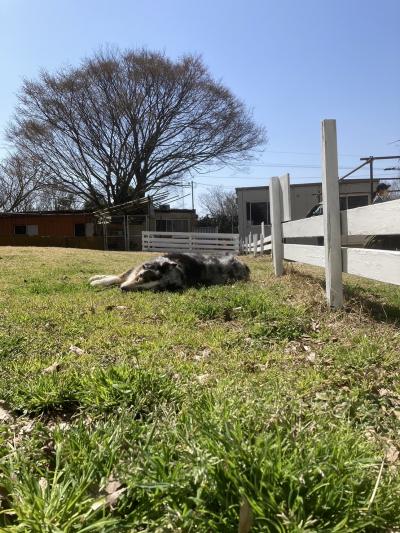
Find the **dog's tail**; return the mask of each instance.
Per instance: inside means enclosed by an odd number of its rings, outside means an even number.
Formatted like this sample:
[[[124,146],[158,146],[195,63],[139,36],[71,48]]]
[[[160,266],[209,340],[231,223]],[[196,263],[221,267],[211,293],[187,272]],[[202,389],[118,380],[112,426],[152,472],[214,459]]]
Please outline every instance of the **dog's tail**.
[[[103,287],[115,285],[119,285],[123,282],[122,276],[112,275],[105,275],[101,276],[94,276],[91,278],[89,280],[91,286],[98,286]]]

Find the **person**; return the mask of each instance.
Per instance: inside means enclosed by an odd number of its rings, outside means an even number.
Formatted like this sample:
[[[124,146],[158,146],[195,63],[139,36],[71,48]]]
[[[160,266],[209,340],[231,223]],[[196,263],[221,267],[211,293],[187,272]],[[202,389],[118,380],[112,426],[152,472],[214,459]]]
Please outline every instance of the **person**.
[[[385,183],[379,183],[377,186],[373,200],[373,204],[384,202],[390,200],[388,188],[389,189],[390,187],[391,186]]]

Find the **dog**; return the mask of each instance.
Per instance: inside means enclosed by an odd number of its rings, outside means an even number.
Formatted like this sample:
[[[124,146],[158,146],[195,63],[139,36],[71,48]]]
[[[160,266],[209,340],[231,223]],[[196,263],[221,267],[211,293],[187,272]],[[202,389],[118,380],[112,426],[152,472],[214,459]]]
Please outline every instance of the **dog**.
[[[248,267],[233,256],[218,257],[193,254],[169,253],[164,255],[157,257],[119,275],[100,275],[92,277],[89,281],[92,286],[103,287],[117,285],[124,291],[147,290],[181,290],[193,286],[223,284],[234,281],[249,279],[250,271]]]

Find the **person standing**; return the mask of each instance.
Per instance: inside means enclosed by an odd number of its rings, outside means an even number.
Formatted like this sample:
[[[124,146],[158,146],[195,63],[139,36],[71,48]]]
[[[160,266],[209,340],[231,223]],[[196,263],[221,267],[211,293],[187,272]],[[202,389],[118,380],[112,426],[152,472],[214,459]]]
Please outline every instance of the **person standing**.
[[[379,183],[377,186],[373,200],[373,204],[384,202],[390,200],[389,192],[388,190],[391,186],[385,183]]]

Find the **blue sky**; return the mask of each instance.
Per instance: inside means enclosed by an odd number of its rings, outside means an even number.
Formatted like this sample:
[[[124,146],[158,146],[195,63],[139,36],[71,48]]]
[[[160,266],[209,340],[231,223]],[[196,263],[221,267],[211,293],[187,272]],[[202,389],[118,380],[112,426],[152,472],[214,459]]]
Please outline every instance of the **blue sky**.
[[[400,41],[399,36],[400,0],[200,0],[0,0],[0,56],[3,76],[0,86],[0,127],[3,131],[12,115],[22,77],[35,77],[41,68],[53,70],[64,64],[75,64],[104,45],[116,45],[122,48],[146,47],[163,51],[174,59],[186,53],[201,54],[212,75],[228,86],[252,111],[255,120],[266,127],[270,140],[255,166],[236,169],[224,168],[212,173],[195,176],[197,195],[209,186],[220,184],[229,187],[264,184],[272,176],[289,171],[294,181],[320,177],[320,121],[325,118],[335,118],[337,122],[340,167],[356,167],[359,157],[369,155],[395,155],[400,152],[400,144],[389,144],[400,139]],[[4,152],[3,138],[0,145]]]

